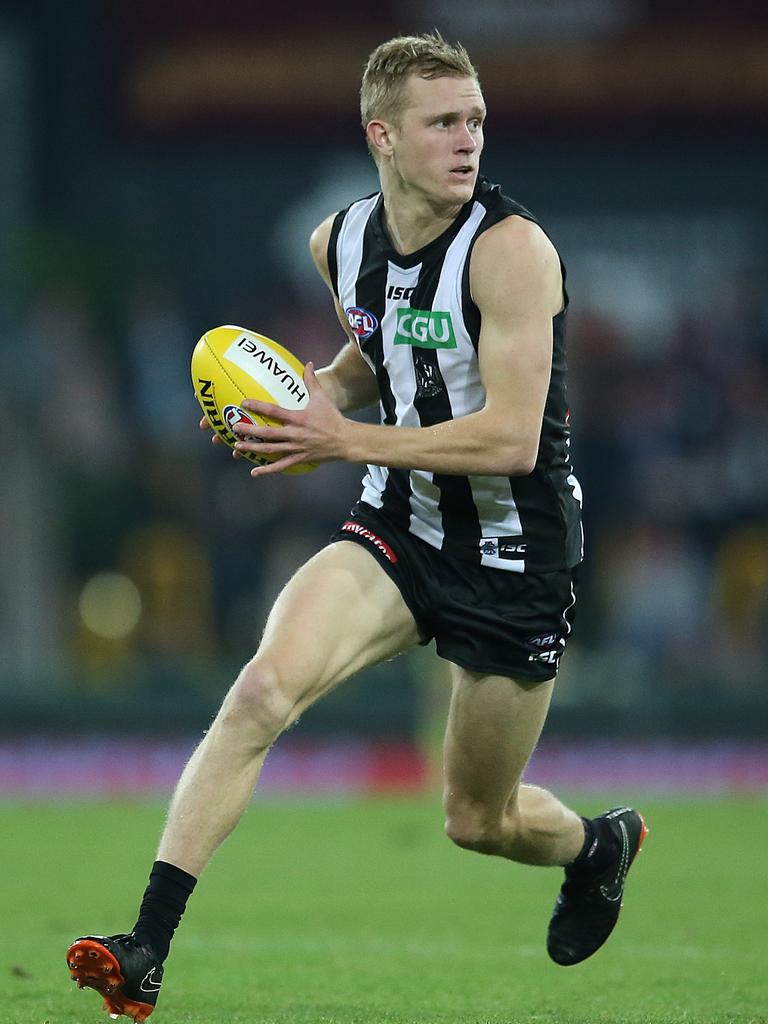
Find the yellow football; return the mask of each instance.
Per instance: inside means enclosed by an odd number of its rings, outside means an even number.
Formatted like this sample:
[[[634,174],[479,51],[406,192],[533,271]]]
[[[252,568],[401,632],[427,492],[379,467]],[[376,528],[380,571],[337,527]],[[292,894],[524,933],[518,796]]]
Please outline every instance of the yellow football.
[[[306,406],[309,396],[303,380],[303,366],[297,358],[281,345],[264,336],[240,327],[228,325],[211,329],[200,338],[192,354],[191,371],[195,394],[202,409],[216,433],[231,449],[239,438],[232,431],[232,426],[239,422],[278,426],[279,422],[242,409],[242,400],[250,398],[275,404],[290,410],[299,410]],[[276,460],[281,456],[242,453],[245,458],[257,465],[263,465]],[[304,473],[316,468],[316,463],[303,463],[284,470],[288,474]]]

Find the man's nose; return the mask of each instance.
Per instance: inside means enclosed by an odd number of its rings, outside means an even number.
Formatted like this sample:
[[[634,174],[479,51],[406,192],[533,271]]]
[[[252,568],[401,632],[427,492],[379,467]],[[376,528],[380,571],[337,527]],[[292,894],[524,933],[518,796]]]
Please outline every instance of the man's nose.
[[[465,124],[459,128],[456,144],[458,150],[464,152],[473,152],[477,147],[478,143],[474,133],[470,130],[468,125]]]

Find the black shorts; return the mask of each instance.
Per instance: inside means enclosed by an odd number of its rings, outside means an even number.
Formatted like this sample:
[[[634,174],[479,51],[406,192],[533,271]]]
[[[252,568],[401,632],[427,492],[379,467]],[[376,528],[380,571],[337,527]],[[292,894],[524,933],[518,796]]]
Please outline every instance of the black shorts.
[[[373,554],[397,586],[414,617],[425,645],[434,638],[438,655],[471,671],[505,676],[540,683],[554,678],[572,628],[575,608],[575,569],[567,569],[542,573],[520,573],[475,565],[468,561],[452,559],[414,535],[393,526],[373,507],[358,501],[346,522],[331,536],[331,541],[355,541]]]

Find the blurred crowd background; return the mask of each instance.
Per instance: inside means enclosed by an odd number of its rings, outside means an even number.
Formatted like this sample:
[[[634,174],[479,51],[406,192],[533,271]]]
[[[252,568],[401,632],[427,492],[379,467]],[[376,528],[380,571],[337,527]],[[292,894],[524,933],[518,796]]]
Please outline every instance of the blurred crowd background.
[[[0,6],[0,459],[0,711],[5,732],[92,729],[188,730],[205,724],[235,672],[254,649],[270,604],[287,577],[325,540],[358,495],[361,467],[333,465],[304,476],[256,480],[201,435],[189,375],[190,350],[206,328],[227,322],[252,327],[322,365],[343,341],[328,296],[310,264],[307,234],[329,213],[378,187],[359,123],[356,89],[368,52],[391,34],[437,29],[465,43],[478,66],[489,109],[484,172],[541,217],[568,267],[573,458],[585,495],[586,559],[576,632],[562,670],[551,730],[584,734],[764,736],[768,720],[768,176],[768,15],[764,4],[642,0],[493,0],[269,5],[238,0],[221,5],[190,0],[8,0]],[[308,730],[413,736],[445,695],[437,659],[422,653],[372,670],[307,715]]]

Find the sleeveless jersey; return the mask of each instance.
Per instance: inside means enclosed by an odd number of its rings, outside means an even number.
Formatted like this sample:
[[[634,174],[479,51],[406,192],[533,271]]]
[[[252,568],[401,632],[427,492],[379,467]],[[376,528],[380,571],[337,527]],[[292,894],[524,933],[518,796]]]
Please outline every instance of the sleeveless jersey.
[[[538,223],[529,211],[500,193],[499,187],[480,177],[473,197],[443,234],[415,253],[402,256],[393,247],[384,226],[383,196],[378,193],[355,202],[335,216],[328,245],[328,262],[334,291],[349,320],[362,355],[377,377],[382,424],[425,427],[480,411],[486,401],[477,356],[482,317],[470,294],[469,269],[473,245],[484,230],[514,214]],[[368,465],[361,498],[398,528],[406,530],[451,556],[503,570],[545,572],[575,566],[582,558],[581,493],[570,464],[564,328],[565,309],[553,318],[553,357],[541,437],[534,471],[528,476],[453,475]]]

